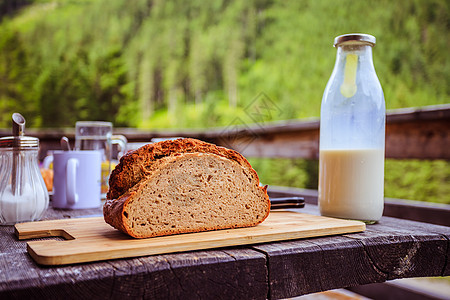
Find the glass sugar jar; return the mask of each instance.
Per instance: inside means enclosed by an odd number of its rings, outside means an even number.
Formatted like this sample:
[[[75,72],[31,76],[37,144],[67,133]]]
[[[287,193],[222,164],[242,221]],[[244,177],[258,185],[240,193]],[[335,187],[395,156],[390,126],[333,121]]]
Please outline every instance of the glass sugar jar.
[[[14,114],[13,117],[13,136],[0,138],[0,225],[11,225],[20,222],[39,220],[47,209],[49,204],[49,195],[43,179],[39,169],[38,161],[39,139],[34,137],[23,136],[23,132],[25,121],[20,114]],[[20,131],[15,130],[14,126],[17,125],[17,121],[23,125]]]
[[[337,49],[336,63],[323,95],[321,107],[320,128],[319,171],[319,207],[322,215],[350,219],[360,220],[370,224],[379,220],[382,215],[384,204],[384,167],[385,145],[385,102],[383,92],[374,67],[372,57],[372,48],[375,44],[375,37],[367,34],[349,34],[336,37],[334,45]]]

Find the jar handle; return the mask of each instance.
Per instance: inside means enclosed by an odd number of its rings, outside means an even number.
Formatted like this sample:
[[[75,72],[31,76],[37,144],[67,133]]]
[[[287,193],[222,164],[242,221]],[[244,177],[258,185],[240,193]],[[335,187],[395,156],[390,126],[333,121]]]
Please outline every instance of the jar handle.
[[[76,192],[76,173],[79,162],[76,158],[71,158],[67,161],[66,170],[66,198],[67,204],[72,205],[76,204],[78,201],[78,195]]]

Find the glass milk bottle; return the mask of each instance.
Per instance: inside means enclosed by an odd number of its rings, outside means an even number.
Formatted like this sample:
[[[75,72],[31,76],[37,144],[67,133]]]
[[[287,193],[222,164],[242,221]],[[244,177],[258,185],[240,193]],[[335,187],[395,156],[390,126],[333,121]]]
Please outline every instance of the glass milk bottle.
[[[334,45],[337,49],[337,55],[334,68],[323,95],[321,108],[320,129],[319,174],[319,207],[322,215],[348,219],[360,220],[370,224],[379,220],[382,216],[384,203],[384,165],[385,143],[385,103],[382,89],[374,68],[372,57],[372,49],[376,41],[375,37],[365,34],[347,34],[335,38]]]

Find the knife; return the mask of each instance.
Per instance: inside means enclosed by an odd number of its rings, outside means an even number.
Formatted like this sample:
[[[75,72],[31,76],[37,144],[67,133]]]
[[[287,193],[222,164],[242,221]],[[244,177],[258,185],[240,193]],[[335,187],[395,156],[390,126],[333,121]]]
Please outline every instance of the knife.
[[[305,201],[303,197],[283,197],[279,198],[270,198],[271,205],[271,209],[277,209],[296,208],[303,208],[305,205]]]

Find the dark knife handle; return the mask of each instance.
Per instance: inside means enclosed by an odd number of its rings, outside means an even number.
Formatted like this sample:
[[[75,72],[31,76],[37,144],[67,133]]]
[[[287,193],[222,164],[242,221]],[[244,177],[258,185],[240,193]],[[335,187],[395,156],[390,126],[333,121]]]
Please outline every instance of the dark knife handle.
[[[303,197],[284,197],[280,198],[270,198],[271,204],[271,209],[277,209],[296,208],[303,208],[305,205],[305,201]]]

